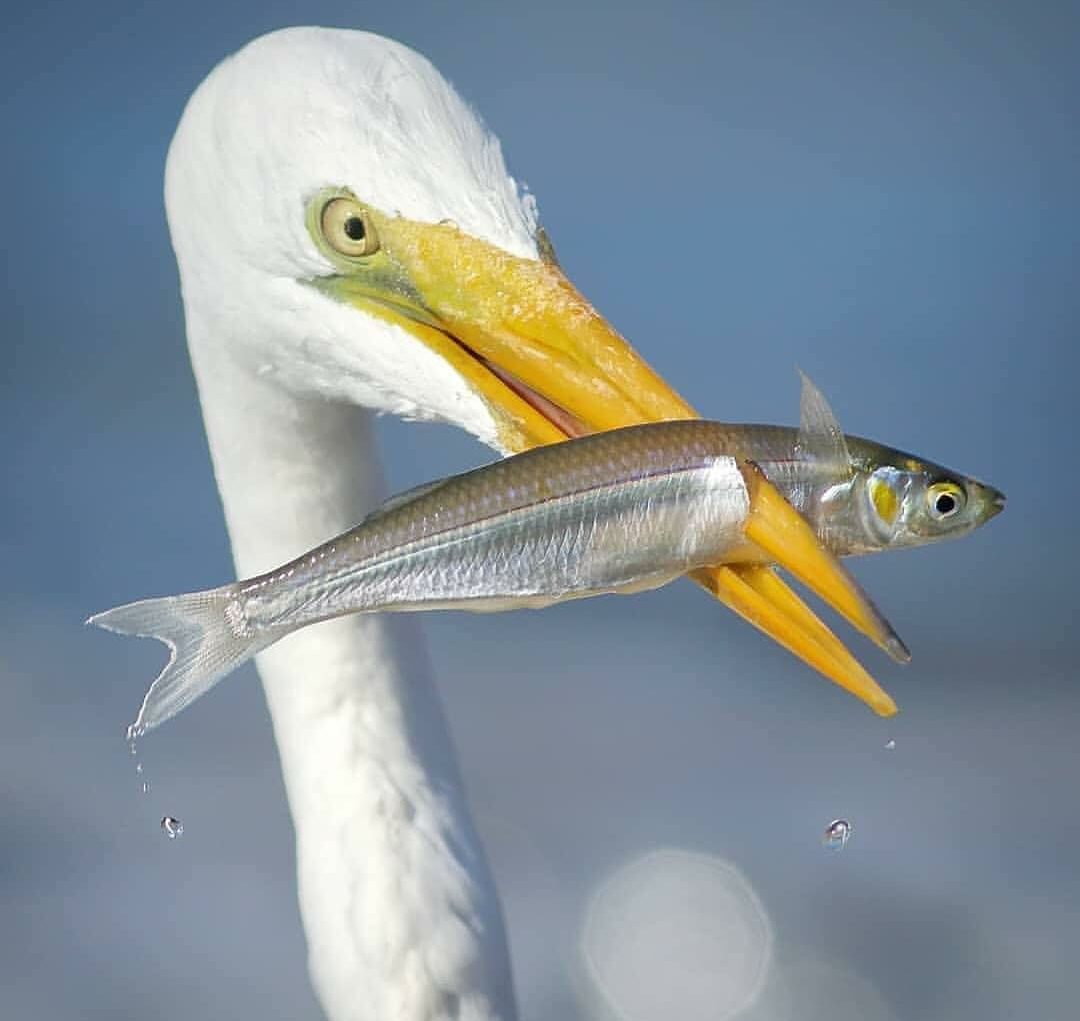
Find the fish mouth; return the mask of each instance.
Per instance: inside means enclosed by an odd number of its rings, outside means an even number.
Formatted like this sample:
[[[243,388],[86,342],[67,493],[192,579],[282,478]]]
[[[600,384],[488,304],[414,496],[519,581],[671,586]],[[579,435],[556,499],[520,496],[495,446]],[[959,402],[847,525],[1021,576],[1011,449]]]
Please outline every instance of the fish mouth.
[[[992,486],[983,486],[986,491],[986,497],[983,501],[983,517],[980,523],[985,525],[991,518],[996,518],[1005,508],[1005,495],[998,489],[996,489]]]
[[[968,497],[972,510],[970,517],[972,522],[972,527],[980,527],[1001,513],[1005,508],[1007,499],[1004,493],[994,487],[978,481],[972,480],[967,483]]]
[[[340,272],[308,282],[331,297],[402,327],[449,363],[490,410],[500,448],[508,454],[601,430],[643,423],[699,417],[695,411],[588,302],[565,275],[542,237],[539,260],[516,256],[464,232],[452,223],[420,223],[365,207],[381,247],[375,257],[363,261],[335,259],[317,233],[318,218],[309,216],[309,232]],[[731,609],[884,716],[897,712],[895,704],[828,628],[768,566],[735,564],[696,569],[691,577]],[[760,559],[785,568],[897,660],[908,657],[898,637],[837,559],[821,544],[807,524],[749,462],[743,462],[752,504],[745,539],[763,552]]]

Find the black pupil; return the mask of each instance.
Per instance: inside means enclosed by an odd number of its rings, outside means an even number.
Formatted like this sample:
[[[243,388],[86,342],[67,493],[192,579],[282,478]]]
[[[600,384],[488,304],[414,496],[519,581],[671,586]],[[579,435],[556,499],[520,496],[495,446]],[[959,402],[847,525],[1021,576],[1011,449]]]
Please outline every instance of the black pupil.
[[[360,241],[364,240],[366,232],[362,218],[353,215],[344,221],[344,231],[349,238],[355,241]]]
[[[936,508],[939,513],[943,515],[951,513],[956,508],[956,502],[953,496],[946,494],[941,494],[937,497],[936,504]]]

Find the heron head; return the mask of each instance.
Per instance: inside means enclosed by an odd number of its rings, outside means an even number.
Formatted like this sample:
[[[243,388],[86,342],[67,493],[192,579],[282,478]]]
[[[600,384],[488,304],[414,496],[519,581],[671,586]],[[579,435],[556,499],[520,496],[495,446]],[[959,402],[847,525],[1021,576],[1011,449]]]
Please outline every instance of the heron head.
[[[446,420],[507,453],[586,431],[661,418],[690,417],[694,412],[587,302],[562,272],[537,218],[535,201],[507,174],[498,142],[427,60],[400,44],[367,33],[324,29],[290,29],[263,36],[217,67],[191,99],[170,150],[166,180],[167,208],[190,317],[213,317],[212,343],[233,345],[235,356],[270,366],[280,385],[403,415]]]

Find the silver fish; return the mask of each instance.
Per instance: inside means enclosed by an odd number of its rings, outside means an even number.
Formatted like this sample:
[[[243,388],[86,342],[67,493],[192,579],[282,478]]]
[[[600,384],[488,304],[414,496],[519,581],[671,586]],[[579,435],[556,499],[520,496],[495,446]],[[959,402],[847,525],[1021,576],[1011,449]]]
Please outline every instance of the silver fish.
[[[801,429],[688,420],[628,427],[532,450],[392,497],[358,526],[268,573],[207,591],[136,602],[91,617],[88,622],[120,633],[156,637],[170,647],[170,660],[149,690],[132,730],[138,735],[170,718],[252,655],[302,626],[350,613],[451,608],[486,611],[539,606],[604,593],[641,592],[704,566],[731,563],[734,589],[720,598],[823,672],[887,714],[894,705],[808,609],[767,587],[752,566],[780,563],[899,660],[909,658],[902,642],[818,538],[845,554],[942,538],[949,529],[928,530],[924,495],[945,484],[964,494],[968,530],[1000,509],[1000,495],[980,484],[839,432],[821,395],[804,379]],[[759,597],[779,606],[779,626],[761,618]],[[794,640],[777,634],[794,621]],[[895,505],[881,495],[880,485],[889,485]],[[744,600],[744,580],[757,590]],[[939,515],[943,525],[960,512]]]

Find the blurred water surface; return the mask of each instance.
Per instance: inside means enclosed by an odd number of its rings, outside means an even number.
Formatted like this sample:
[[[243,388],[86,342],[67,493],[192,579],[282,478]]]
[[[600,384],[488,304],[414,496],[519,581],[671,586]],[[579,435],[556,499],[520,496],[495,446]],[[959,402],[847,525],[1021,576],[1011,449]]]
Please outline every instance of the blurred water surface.
[[[87,613],[134,597],[216,584],[229,576],[229,556],[183,339],[182,317],[160,195],[165,149],[187,95],[216,61],[258,33],[295,22],[364,27],[400,38],[431,57],[500,134],[512,171],[529,183],[570,277],[695,405],[717,419],[794,422],[798,364],[820,384],[845,426],[988,479],[1009,494],[1008,512],[967,541],[855,565],[916,655],[905,670],[854,646],[904,709],[886,724],[681,583],[656,593],[494,617],[441,614],[423,622],[475,808],[504,895],[524,1017],[592,1017],[608,1009],[582,976],[583,923],[596,892],[660,847],[739,874],[770,925],[769,969],[750,1021],[1071,1019],[1077,1010],[1080,901],[1075,595],[1077,477],[1073,465],[1080,296],[1074,251],[1080,220],[1076,6],[1062,3],[855,2],[579,5],[270,3],[98,4],[42,4],[13,13],[0,45],[0,120],[4,141],[0,409],[5,449],[0,534],[0,983],[5,1018],[317,1017],[295,905],[292,837],[262,695],[249,667],[139,748],[152,791],[145,796],[121,736],[161,655],[151,643],[123,643],[80,627]],[[380,426],[393,490],[480,462],[489,453],[450,430],[388,422]],[[651,952],[654,981],[621,990],[641,1019],[658,999],[680,1017],[679,978],[695,937],[673,897],[626,919],[654,939],[670,924],[676,953]],[[823,826],[842,815],[855,829],[842,853],[821,848]],[[168,841],[158,826],[166,813],[184,821],[184,836]]]

